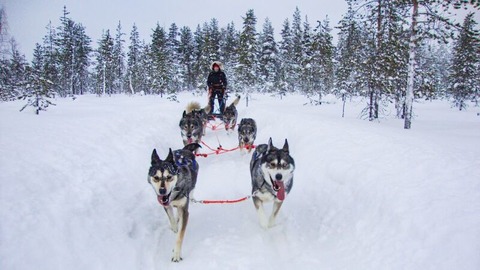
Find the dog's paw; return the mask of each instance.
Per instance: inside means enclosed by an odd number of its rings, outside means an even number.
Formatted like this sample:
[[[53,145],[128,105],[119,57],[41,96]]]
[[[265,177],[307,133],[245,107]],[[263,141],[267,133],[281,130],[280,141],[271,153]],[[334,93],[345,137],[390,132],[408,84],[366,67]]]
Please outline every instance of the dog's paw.
[[[178,252],[174,251],[173,254],[171,261],[174,262],[179,262],[183,260],[183,259],[180,254],[180,252]]]
[[[183,260],[183,258],[179,257],[173,256],[171,260],[173,262],[179,262]]]
[[[269,224],[265,221],[264,220],[260,220],[260,226],[264,229],[268,229],[269,228]]]
[[[270,217],[268,224],[268,228],[271,228],[275,226],[276,225],[275,222],[275,218]]]

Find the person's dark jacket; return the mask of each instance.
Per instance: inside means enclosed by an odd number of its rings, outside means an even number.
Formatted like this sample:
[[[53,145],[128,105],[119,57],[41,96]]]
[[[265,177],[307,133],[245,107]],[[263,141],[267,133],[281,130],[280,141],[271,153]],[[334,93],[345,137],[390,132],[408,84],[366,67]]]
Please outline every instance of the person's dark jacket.
[[[211,72],[210,73],[207,80],[207,84],[209,89],[225,89],[227,86],[227,81],[225,73],[223,71],[219,70],[218,72],[213,71]]]

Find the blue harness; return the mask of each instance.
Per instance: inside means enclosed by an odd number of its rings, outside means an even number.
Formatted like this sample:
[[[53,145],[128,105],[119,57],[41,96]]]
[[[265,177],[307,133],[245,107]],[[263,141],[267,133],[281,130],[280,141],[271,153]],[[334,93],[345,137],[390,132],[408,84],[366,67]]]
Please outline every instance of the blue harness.
[[[191,160],[192,167],[194,171],[197,171],[198,165],[195,159],[190,159],[186,158],[180,153],[176,152],[175,155],[176,164],[178,167],[187,166],[189,165],[189,161]]]

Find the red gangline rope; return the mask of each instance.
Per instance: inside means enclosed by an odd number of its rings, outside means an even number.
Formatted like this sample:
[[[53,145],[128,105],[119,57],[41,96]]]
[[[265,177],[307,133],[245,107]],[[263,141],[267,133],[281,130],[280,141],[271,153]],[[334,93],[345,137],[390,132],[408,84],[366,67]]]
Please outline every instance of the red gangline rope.
[[[214,149],[208,145],[203,141],[201,141],[202,144],[208,148],[208,149],[213,152],[205,153],[198,153],[194,155],[198,156],[207,157],[214,154],[217,155],[235,151],[241,148],[238,146],[234,148],[228,149],[223,148],[221,145],[215,149]],[[253,146],[247,146],[245,147],[247,150],[256,148],[255,147],[255,145],[251,145]]]
[[[198,201],[194,199],[192,199],[190,200],[194,203],[209,204],[229,204],[238,203],[246,200],[252,197],[250,195],[238,199],[232,200],[200,200]]]

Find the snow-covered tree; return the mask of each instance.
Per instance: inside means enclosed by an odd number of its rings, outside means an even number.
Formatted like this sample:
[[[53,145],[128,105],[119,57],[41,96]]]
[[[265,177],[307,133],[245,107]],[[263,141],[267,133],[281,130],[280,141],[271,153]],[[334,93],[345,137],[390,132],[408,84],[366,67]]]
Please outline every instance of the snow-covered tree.
[[[166,89],[171,92],[175,92],[175,90],[170,88],[172,79],[170,70],[169,69],[172,62],[170,59],[169,53],[171,53],[169,46],[168,48],[167,39],[168,39],[164,29],[157,23],[157,25],[153,32],[152,37],[152,42],[149,56],[151,57],[153,71],[151,80],[149,87],[154,94],[158,94],[163,95]]]
[[[28,102],[19,110],[21,111],[30,106],[34,108],[35,112],[37,115],[42,111],[46,111],[49,106],[55,105],[50,99],[54,98],[53,83],[41,76],[41,73],[37,70],[27,67],[25,80],[22,86],[24,89],[23,94],[18,98]]]
[[[281,32],[281,39],[279,43],[279,68],[277,72],[277,77],[276,81],[278,90],[281,96],[288,92],[295,91],[292,83],[295,79],[293,72],[293,67],[295,63],[295,60],[293,52],[293,42],[291,29],[290,24],[288,19],[285,19]]]
[[[257,73],[256,75],[257,67],[257,38],[256,25],[257,19],[252,9],[247,11],[245,18],[243,16],[243,26],[242,31],[240,35],[239,42],[239,47],[238,51],[239,59],[239,63],[236,69],[238,80],[240,90],[249,91],[253,89],[256,85],[257,81]]]
[[[181,66],[179,60],[180,60],[179,53],[179,43],[180,45],[179,36],[179,30],[176,24],[172,23],[168,31],[167,39],[166,40],[167,58],[166,68],[169,80],[168,81],[168,89],[170,93],[175,93],[181,89],[183,83],[182,81],[183,77],[180,71]]]
[[[220,58],[224,65],[226,75],[228,79],[228,86],[229,90],[237,90],[237,75],[234,71],[238,64],[238,54],[239,32],[235,28],[233,21],[227,25],[226,29],[221,29],[220,52]]]
[[[302,65],[301,61],[304,56],[304,44],[302,25],[301,15],[300,11],[297,6],[293,15],[293,19],[292,23],[291,34],[292,55],[293,61],[291,64],[291,79],[289,82],[294,91],[300,90],[301,85]]]
[[[114,73],[114,85],[113,87],[115,92],[120,93],[125,93],[124,85],[126,80],[125,79],[126,68],[125,65],[125,58],[124,45],[125,41],[123,37],[126,34],[122,32],[122,27],[120,21],[117,26],[116,31],[113,48]]]
[[[278,66],[278,51],[274,36],[274,29],[269,19],[266,18],[263,26],[263,30],[259,36],[259,49],[260,47],[258,58],[258,75],[259,85],[263,86],[263,91],[270,92],[274,90],[276,86],[276,82]]]
[[[142,67],[141,63],[142,51],[141,43],[138,30],[135,24],[134,24],[131,31],[130,36],[130,44],[128,48],[127,59],[127,79],[129,91],[130,94],[134,94],[143,90],[141,88],[142,78]]]
[[[413,111],[414,89],[414,81],[416,73],[415,65],[416,67],[416,56],[417,46],[420,41],[425,38],[433,38],[446,41],[451,35],[452,31],[445,31],[455,25],[447,18],[439,14],[439,11],[453,8],[457,9],[468,5],[472,5],[478,9],[480,6],[480,1],[476,0],[469,1],[463,0],[413,0],[409,1],[402,1],[405,6],[411,9],[410,15],[409,44],[408,49],[409,53],[408,68],[408,74],[405,104],[405,116],[404,129],[410,129],[412,120]],[[446,27],[444,28],[439,27],[439,24],[440,24]]]
[[[180,39],[178,51],[179,73],[180,79],[182,83],[181,85],[182,89],[193,89],[194,85],[195,79],[193,75],[194,67],[194,41],[192,32],[189,27],[182,27],[180,30]]]
[[[449,92],[453,99],[453,105],[460,110],[467,108],[467,101],[474,101],[478,104],[480,96],[479,72],[480,66],[480,38],[479,31],[476,27],[477,23],[474,19],[474,13],[470,13],[464,18],[463,26],[455,42],[455,45],[453,49],[453,57],[450,70],[450,79]]]
[[[110,30],[106,30],[103,34],[98,47],[96,51],[96,69],[95,67],[96,87],[97,91],[95,92],[99,95],[110,95],[116,92],[115,85],[115,65],[114,44],[114,40],[110,34]]]
[[[336,60],[335,83],[336,95],[340,96],[340,91],[344,91],[347,96],[358,96],[360,91],[363,87],[360,80],[362,72],[361,65],[364,58],[364,48],[363,43],[364,37],[361,23],[357,21],[351,4],[349,4],[347,14],[342,19],[339,24],[340,31],[336,51]]]
[[[67,16],[69,13],[64,5],[63,15],[60,20],[62,24],[56,29],[58,30],[55,41],[55,47],[56,65],[58,66],[59,91],[60,96],[71,96],[83,93],[87,85],[88,74],[88,70],[90,63],[89,58],[92,50],[90,46],[91,40],[85,33],[85,28],[80,24],[76,24],[72,19]]]

